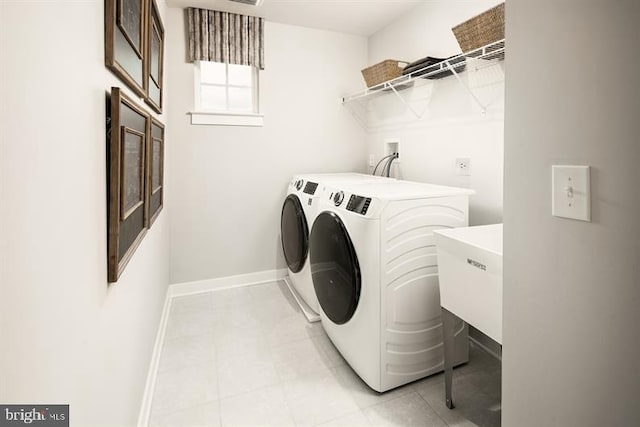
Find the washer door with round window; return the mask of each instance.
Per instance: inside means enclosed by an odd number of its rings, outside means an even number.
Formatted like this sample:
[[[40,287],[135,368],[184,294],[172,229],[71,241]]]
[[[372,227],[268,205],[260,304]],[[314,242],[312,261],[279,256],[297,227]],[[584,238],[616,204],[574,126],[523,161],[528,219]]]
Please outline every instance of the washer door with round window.
[[[313,284],[321,309],[332,322],[339,325],[347,323],[352,317],[358,305],[361,288],[361,273],[355,250],[346,228],[339,216],[332,212],[324,211],[316,219],[313,225],[310,238],[310,265]]]
[[[307,222],[302,205],[299,199],[296,195],[291,194],[286,198],[282,208],[281,219],[281,237],[284,256],[290,272],[296,273],[300,272],[303,268],[307,259],[309,244],[309,234]]]

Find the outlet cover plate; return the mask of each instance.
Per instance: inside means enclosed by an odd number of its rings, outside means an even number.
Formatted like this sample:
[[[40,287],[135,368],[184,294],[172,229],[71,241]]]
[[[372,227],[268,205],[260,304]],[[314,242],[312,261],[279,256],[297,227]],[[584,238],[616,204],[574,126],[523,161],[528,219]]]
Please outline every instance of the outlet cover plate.
[[[388,138],[384,140],[384,150],[385,156],[395,153],[398,153],[398,157],[394,161],[395,164],[400,163],[400,140],[397,138]]]
[[[591,221],[590,210],[590,166],[562,165],[552,165],[552,215],[558,217],[587,221]]]

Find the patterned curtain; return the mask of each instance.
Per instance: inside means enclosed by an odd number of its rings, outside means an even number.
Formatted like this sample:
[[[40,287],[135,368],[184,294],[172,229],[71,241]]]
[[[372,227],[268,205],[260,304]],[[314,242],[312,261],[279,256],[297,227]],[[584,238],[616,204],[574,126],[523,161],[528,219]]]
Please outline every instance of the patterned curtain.
[[[189,58],[191,62],[199,60],[255,66],[262,70],[264,69],[264,22],[263,18],[196,8],[187,8],[189,43]]]

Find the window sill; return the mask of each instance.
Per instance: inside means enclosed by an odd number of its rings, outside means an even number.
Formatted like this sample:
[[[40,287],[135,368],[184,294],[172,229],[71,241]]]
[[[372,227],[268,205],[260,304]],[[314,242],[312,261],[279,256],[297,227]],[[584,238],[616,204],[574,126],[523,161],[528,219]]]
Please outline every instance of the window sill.
[[[205,112],[190,112],[192,125],[203,125],[226,126],[237,126],[260,127],[264,125],[264,115],[252,113],[227,113]]]

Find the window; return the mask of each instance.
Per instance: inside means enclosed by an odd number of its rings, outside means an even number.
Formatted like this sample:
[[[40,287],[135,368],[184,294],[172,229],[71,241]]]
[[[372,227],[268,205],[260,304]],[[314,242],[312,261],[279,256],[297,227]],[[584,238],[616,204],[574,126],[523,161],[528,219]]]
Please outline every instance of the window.
[[[262,117],[259,113],[258,94],[258,72],[257,67],[204,61],[200,61],[196,63],[195,84],[195,101],[196,112],[192,114],[192,124],[209,124],[262,126]],[[194,122],[194,115],[198,116],[195,123]]]

